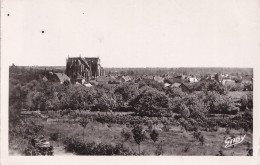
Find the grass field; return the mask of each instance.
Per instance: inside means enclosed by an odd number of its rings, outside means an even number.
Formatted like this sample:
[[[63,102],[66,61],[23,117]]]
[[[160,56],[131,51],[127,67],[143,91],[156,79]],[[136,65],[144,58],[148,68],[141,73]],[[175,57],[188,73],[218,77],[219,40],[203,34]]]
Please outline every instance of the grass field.
[[[229,134],[235,136],[242,135],[247,135],[243,142],[227,149],[223,147],[225,146],[224,140],[228,135],[225,128],[220,128],[215,132],[211,132],[201,131],[205,138],[205,142],[203,145],[198,141],[193,138],[193,132],[186,131],[179,126],[171,126],[169,131],[163,131],[161,124],[154,127],[158,131],[159,135],[159,139],[155,144],[150,138],[149,133],[147,133],[147,138],[141,144],[141,150],[142,154],[147,155],[155,155],[156,150],[158,147],[156,146],[162,145],[163,153],[162,155],[209,155],[213,156],[217,154],[221,149],[225,155],[230,155],[242,156],[247,154],[247,142],[252,143],[252,133],[246,133],[242,130],[231,130]],[[102,124],[98,122],[94,121],[90,121],[84,130],[85,133],[84,140],[85,143],[91,143],[91,142],[108,144],[115,145],[121,143],[127,148],[132,151],[138,153],[138,146],[135,142],[132,133],[129,140],[125,141],[123,137],[121,136],[121,132],[123,129],[131,133],[131,128],[129,128],[125,125],[111,124]],[[76,122],[68,122],[64,121],[54,122],[48,121],[50,122],[43,121],[45,137],[49,137],[52,133],[60,132],[61,138],[57,141],[51,141],[54,147],[54,155],[70,154],[64,152],[62,145],[62,141],[64,137],[73,137],[83,141],[83,128]],[[144,126],[145,130],[148,128]]]

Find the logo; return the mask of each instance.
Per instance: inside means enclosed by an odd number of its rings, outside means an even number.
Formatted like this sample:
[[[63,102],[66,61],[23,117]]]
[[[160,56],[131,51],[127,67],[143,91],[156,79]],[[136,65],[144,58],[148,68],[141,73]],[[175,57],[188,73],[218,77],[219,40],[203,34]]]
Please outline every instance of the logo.
[[[243,142],[244,138],[245,140],[246,135],[242,136],[232,137],[227,137],[225,140],[225,144],[227,144],[223,147],[227,148],[231,146],[233,146],[242,142]]]

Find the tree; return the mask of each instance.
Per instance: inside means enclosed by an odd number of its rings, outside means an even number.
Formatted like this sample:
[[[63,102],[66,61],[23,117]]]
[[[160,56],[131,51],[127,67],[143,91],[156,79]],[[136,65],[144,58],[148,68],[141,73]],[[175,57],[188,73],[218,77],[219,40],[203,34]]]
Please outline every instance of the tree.
[[[206,90],[209,91],[214,91],[218,92],[218,93],[223,95],[227,93],[226,89],[218,82],[217,81],[214,81],[210,82],[206,83],[205,87],[206,85]]]
[[[189,108],[184,104],[181,104],[180,109],[180,113],[182,116],[182,117],[186,119],[189,118],[190,114]]]
[[[158,139],[159,134],[156,130],[152,130],[150,134],[151,139],[154,141],[154,144]]]
[[[184,98],[185,94],[180,88],[169,88],[166,90],[166,94],[170,96],[169,97],[173,98],[178,97],[182,98],[183,96]]]
[[[247,94],[247,98],[248,102],[247,101],[247,106],[249,109],[253,109],[253,93],[251,92]]]
[[[125,103],[129,103],[129,101],[130,101],[138,95],[138,90],[136,86],[135,85],[123,84],[119,86],[115,89],[114,93],[120,95],[121,95],[122,98]]]
[[[247,95],[243,95],[241,99],[241,109],[244,110],[246,109],[248,104],[248,100]]]
[[[169,101],[168,97],[164,93],[154,89],[148,87],[147,90],[145,90],[134,99],[130,102],[130,105],[135,108],[138,114],[142,116],[160,116],[162,115],[163,109],[165,109],[169,108]]]
[[[129,75],[134,75],[135,74],[133,70],[128,70],[127,73]]]
[[[247,91],[253,91],[253,84],[251,83],[247,84],[244,84],[244,89],[242,90]]]
[[[95,104],[96,98],[97,93],[95,89],[91,88],[87,88],[83,86],[68,86],[68,87],[64,85],[63,87],[59,89],[58,96],[61,103],[61,107],[64,109],[68,109],[69,108],[73,110],[78,109],[87,109],[93,105]]]
[[[136,143],[138,144],[139,148],[139,156],[141,154],[140,149],[141,142],[144,140],[145,136],[144,132],[143,131],[143,127],[140,125],[136,125],[132,130],[133,136]]]
[[[211,113],[226,113],[226,114],[236,110],[236,108],[234,102],[230,97],[223,95],[220,94],[214,91],[210,91],[208,92],[207,93],[205,99],[204,97],[204,102],[208,105],[210,114]]]
[[[84,130],[88,123],[89,123],[87,119],[86,118],[82,118],[82,120],[81,118],[79,122],[83,129],[83,143],[84,141]]]

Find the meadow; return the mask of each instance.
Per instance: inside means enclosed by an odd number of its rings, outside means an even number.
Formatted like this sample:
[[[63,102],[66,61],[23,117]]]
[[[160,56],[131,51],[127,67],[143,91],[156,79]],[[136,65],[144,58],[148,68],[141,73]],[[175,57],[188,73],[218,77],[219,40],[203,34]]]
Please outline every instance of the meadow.
[[[204,138],[203,144],[194,137],[194,131],[187,131],[182,125],[178,125],[178,121],[174,124],[169,125],[166,129],[163,123],[164,120],[170,120],[167,118],[149,118],[150,121],[142,123],[145,137],[140,146],[141,155],[179,155],[183,156],[188,155],[203,155],[214,156],[222,152],[224,156],[246,156],[248,153],[248,148],[252,147],[252,132],[246,132],[242,129],[228,129],[220,127],[213,131],[200,131]],[[46,120],[39,118],[24,118],[24,122],[34,122],[44,127],[37,135],[41,134],[47,139],[49,140],[54,149],[54,155],[78,155],[74,152],[69,152],[65,149],[67,145],[63,142],[68,138],[73,138],[80,142],[88,144],[94,143],[97,144],[108,144],[113,146],[120,145],[131,152],[131,155],[139,155],[138,149],[138,145],[135,141],[132,133],[133,125],[129,124],[105,123],[96,121],[94,116],[102,115],[106,116],[109,113],[92,112],[82,112],[83,116],[88,119],[88,123],[84,129],[84,140],[83,137],[83,128],[78,121],[82,116],[71,118],[70,113],[65,116],[60,116],[58,112],[49,112],[50,118]],[[235,147],[224,148],[225,145],[224,140],[229,136],[234,137],[241,136],[246,134],[246,136],[243,142],[234,146]],[[157,140],[155,143],[151,138],[149,132],[150,129],[156,129],[159,135]],[[110,112],[109,115],[121,116],[125,116],[128,118],[132,118],[131,114],[123,113],[114,114]],[[126,139],[122,134],[122,132],[127,132],[131,135]],[[11,147],[10,154],[22,154],[20,153],[15,153]],[[158,124],[152,124],[152,128],[149,128],[154,121]],[[58,137],[53,138],[53,134]],[[26,149],[26,146],[21,147]],[[80,114],[79,110],[77,114]],[[22,143],[24,146],[26,143]]]

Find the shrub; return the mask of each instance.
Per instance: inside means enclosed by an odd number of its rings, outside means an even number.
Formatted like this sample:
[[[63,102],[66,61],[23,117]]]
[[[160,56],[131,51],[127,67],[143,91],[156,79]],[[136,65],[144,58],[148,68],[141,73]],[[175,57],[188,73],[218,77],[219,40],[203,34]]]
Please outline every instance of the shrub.
[[[117,144],[114,146],[101,143],[98,144],[94,143],[84,143],[75,139],[76,138],[66,138],[64,141],[65,149],[67,152],[71,152],[76,154],[79,155],[133,155],[133,154],[130,150],[123,147],[123,144]]]
[[[60,133],[56,132],[55,133],[51,133],[50,136],[50,140],[57,141],[59,139],[60,135]]]
[[[152,130],[150,134],[150,136],[154,143],[158,140],[159,134],[156,130]]]
[[[230,127],[227,127],[225,131],[226,134],[230,134]]]
[[[186,145],[183,149],[182,151],[185,153],[189,151],[190,149],[190,145]]]
[[[144,128],[140,125],[136,125],[132,130],[133,136],[135,141],[139,146],[139,156],[141,152],[140,151],[140,146],[141,142],[145,139],[145,135],[143,129]]]
[[[158,144],[156,148],[155,154],[158,155],[158,156],[163,154],[164,153],[162,145],[162,143],[160,144]]]
[[[128,132],[123,129],[121,132],[121,134],[124,139],[124,141],[127,141],[131,136],[130,132]]]
[[[190,122],[194,120],[186,120],[183,118],[182,117],[179,121],[180,125],[187,131],[194,131],[198,129],[198,128],[196,124],[193,124]]]
[[[169,132],[170,131],[170,127],[169,124],[163,124],[162,130],[166,132]]]
[[[196,131],[193,133],[193,137],[199,141],[203,146],[205,139],[201,132]]]
[[[186,119],[190,116],[190,112],[188,108],[185,104],[182,104],[180,107],[180,113],[182,117]]]
[[[253,156],[253,149],[252,148],[248,148],[247,151],[247,153],[248,151],[247,156]]]
[[[219,153],[215,156],[224,156],[223,151],[221,150],[217,152]]]

